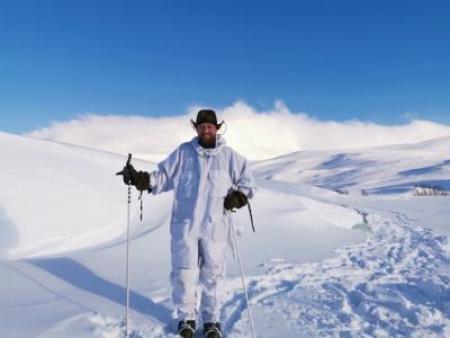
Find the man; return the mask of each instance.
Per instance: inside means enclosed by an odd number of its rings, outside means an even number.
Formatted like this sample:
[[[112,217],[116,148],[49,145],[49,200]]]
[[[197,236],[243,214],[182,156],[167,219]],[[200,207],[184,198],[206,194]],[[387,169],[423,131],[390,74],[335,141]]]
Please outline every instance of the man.
[[[178,331],[181,337],[194,337],[197,317],[197,283],[201,284],[201,312],[204,325],[204,335],[208,338],[221,338],[221,329],[218,310],[218,293],[220,293],[220,283],[224,278],[226,252],[230,237],[230,211],[235,208],[240,208],[247,204],[247,199],[252,198],[255,188],[247,160],[225,144],[225,140],[217,132],[223,123],[218,124],[215,112],[209,109],[204,109],[199,111],[195,122],[191,120],[198,134],[191,141],[182,144],[158,165],[158,170],[151,173],[141,171],[137,172],[131,165],[124,168],[124,182],[129,182],[141,191],[147,190],[154,194],[174,190],[174,196],[170,226],[171,236],[171,279],[173,303],[177,310],[179,320]]]

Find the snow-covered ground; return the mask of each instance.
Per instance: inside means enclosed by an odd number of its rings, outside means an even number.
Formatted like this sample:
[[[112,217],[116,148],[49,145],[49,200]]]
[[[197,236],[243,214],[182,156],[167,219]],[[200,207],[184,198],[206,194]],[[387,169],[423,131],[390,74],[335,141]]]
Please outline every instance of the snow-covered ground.
[[[315,337],[319,336],[344,337],[450,337],[450,247],[446,238],[450,233],[450,196],[414,196],[416,186],[434,187],[440,191],[450,191],[450,137],[410,145],[401,145],[335,152],[299,152],[252,164],[259,188],[252,204],[257,233],[251,233],[248,215],[245,210],[234,215],[234,222],[242,234],[239,240],[258,337]],[[127,190],[115,174],[124,164],[126,156],[76,146],[0,133],[0,154],[3,160],[0,181],[0,337],[118,337],[123,333],[126,211]],[[139,221],[138,194],[133,190],[131,260],[131,311],[133,337],[171,337],[173,323],[169,279],[169,215],[172,198],[170,193],[157,196],[144,195],[144,221]],[[236,259],[229,259],[229,275],[223,289],[222,319],[227,337],[251,337]],[[153,170],[155,163],[133,160],[135,168]]]

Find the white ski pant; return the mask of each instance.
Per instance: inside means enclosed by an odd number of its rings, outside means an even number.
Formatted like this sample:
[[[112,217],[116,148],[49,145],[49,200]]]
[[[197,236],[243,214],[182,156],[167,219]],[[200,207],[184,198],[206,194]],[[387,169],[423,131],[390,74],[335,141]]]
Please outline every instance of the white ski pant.
[[[226,240],[219,241],[207,240],[200,238],[196,238],[177,240],[172,237],[171,244],[171,269],[172,301],[177,310],[179,319],[194,320],[197,318],[197,298],[198,286],[200,286],[201,292],[201,299],[200,308],[203,322],[217,322],[220,320],[218,303],[221,286],[225,273],[227,242]]]

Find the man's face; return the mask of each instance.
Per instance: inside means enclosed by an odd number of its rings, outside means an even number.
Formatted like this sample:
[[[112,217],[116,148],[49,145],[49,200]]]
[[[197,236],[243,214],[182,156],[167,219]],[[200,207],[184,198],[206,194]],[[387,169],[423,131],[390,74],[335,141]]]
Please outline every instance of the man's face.
[[[207,144],[211,144],[215,139],[217,133],[217,129],[215,125],[211,123],[202,123],[197,126],[197,133],[199,138],[203,143]]]

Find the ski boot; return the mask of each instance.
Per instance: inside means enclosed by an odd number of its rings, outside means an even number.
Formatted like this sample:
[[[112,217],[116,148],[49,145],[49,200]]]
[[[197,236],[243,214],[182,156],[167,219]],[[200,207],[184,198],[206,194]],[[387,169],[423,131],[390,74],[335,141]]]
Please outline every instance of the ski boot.
[[[219,322],[214,323],[210,322],[204,324],[204,330],[203,328],[204,337],[207,338],[221,338],[222,336],[222,334],[220,324]]]
[[[178,333],[180,337],[187,338],[194,338],[195,336],[196,323],[195,320],[184,320],[179,322],[178,327]]]

